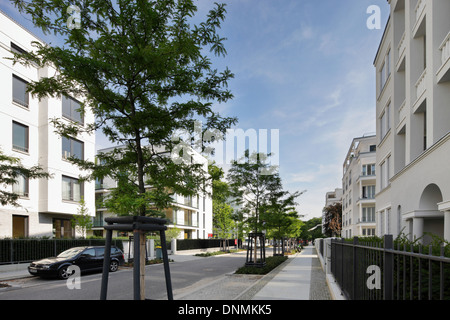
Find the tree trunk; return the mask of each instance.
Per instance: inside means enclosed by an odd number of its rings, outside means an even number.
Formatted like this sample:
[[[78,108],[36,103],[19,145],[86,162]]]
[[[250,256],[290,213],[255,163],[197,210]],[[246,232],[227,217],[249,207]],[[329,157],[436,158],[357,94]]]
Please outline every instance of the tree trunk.
[[[139,262],[135,262],[140,264],[140,298],[141,300],[145,300],[145,275],[146,255],[146,242],[145,244],[146,239],[145,232],[141,231],[139,236],[140,238],[140,260]]]

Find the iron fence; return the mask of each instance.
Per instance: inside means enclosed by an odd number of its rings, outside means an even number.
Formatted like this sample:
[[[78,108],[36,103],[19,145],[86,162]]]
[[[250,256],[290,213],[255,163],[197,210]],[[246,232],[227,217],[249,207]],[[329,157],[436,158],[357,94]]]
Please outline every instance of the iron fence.
[[[392,235],[386,235],[381,241],[369,243],[361,241],[356,236],[351,243],[340,238],[331,240],[331,272],[347,299],[356,300],[419,300],[423,299],[434,300],[450,300],[450,258],[446,257],[450,248],[442,245],[438,248],[431,246],[426,246],[403,243],[394,243]]]
[[[26,263],[41,259],[58,255],[59,253],[72,247],[81,246],[105,245],[105,239],[0,239],[0,265],[7,264]],[[122,240],[117,240],[113,239],[113,245],[117,246],[123,250]]]

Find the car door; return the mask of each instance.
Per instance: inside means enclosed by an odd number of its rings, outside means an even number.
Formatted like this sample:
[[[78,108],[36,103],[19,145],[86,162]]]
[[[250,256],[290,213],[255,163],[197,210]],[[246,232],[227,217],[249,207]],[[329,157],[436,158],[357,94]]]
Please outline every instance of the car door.
[[[78,259],[76,264],[79,266],[81,271],[83,271],[90,270],[95,268],[96,260],[96,253],[94,248],[88,248],[83,251]]]
[[[96,261],[95,265],[97,269],[101,269],[103,266],[104,256],[105,248],[103,247],[97,247],[99,248],[95,248],[96,254]]]

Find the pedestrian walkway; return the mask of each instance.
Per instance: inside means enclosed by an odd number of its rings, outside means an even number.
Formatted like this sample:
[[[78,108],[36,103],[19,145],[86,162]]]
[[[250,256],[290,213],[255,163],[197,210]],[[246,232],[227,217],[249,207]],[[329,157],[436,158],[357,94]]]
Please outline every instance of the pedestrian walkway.
[[[329,300],[331,299],[328,287],[314,247],[310,246],[304,248],[301,252],[289,258],[289,263],[281,270],[259,291],[254,295],[253,300]]]

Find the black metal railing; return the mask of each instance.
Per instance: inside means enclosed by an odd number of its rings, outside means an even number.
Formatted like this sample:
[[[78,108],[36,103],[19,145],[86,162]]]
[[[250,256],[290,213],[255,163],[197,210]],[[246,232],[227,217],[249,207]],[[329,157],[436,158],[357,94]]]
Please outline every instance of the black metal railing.
[[[331,240],[331,272],[347,299],[356,300],[419,300],[423,299],[434,300],[450,300],[450,258],[446,256],[450,248],[442,245],[438,247],[417,245],[404,243],[394,243],[392,235],[386,235],[381,241],[369,243],[362,242],[356,236],[351,243],[340,238]]]

